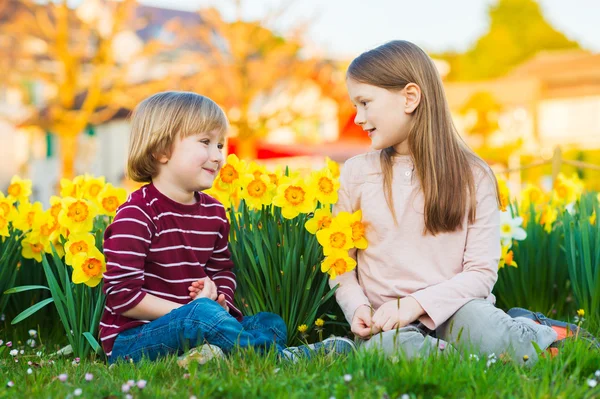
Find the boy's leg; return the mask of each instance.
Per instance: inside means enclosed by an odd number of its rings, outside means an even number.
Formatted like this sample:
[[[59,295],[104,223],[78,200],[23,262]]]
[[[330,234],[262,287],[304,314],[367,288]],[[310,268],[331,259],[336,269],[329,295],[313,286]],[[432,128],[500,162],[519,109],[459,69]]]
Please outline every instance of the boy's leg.
[[[426,357],[430,355],[446,351],[452,351],[445,341],[439,340],[430,336],[416,326],[410,325],[405,327],[380,333],[375,335],[369,340],[362,341],[359,345],[360,351],[380,351],[387,356],[394,357],[398,356],[409,359],[417,357]]]
[[[278,345],[283,348],[286,346],[287,338],[287,328],[282,318],[274,313],[264,312],[260,312],[255,315],[244,317],[241,323],[244,330],[253,332],[257,336],[261,334],[265,334],[267,338],[272,339]]]
[[[495,355],[507,354],[521,363],[534,364],[538,358],[533,342],[535,342],[541,350],[545,350],[557,338],[557,334],[549,327],[537,324],[529,320],[521,319],[514,319],[485,299],[477,299],[469,302],[461,308],[445,323],[436,330],[436,336],[447,341],[464,354],[470,353],[497,354]]]
[[[126,357],[138,361],[144,356],[152,360],[167,354],[179,354],[188,349],[207,343],[220,347],[225,353],[229,353],[236,345],[243,347],[251,346],[261,348],[269,348],[274,344],[280,352],[281,348],[272,335],[259,331],[245,331],[241,323],[224,310],[217,302],[206,298],[202,298],[191,302],[146,325],[125,331],[117,336],[110,362],[115,361],[119,357]]]

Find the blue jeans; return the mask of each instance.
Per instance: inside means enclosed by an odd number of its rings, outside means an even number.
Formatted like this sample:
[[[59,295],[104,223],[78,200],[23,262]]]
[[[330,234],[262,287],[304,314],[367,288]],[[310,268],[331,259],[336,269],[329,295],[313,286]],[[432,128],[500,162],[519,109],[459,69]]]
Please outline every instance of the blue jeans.
[[[287,329],[283,320],[276,314],[262,312],[255,315],[246,317],[240,322],[223,309],[217,302],[206,298],[202,298],[193,301],[147,324],[126,330],[117,335],[111,355],[107,362],[113,363],[120,358],[126,358],[138,362],[143,356],[153,361],[160,356],[171,354],[180,354],[189,349],[207,343],[220,347],[226,355],[236,347],[244,348],[252,347],[260,351],[266,351],[274,346],[280,354],[285,347],[287,336]]]

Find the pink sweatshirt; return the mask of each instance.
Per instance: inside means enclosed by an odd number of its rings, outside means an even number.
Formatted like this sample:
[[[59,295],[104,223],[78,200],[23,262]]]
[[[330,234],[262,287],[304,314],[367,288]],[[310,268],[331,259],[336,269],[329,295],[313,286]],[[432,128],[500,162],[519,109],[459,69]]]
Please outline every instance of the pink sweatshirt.
[[[472,168],[475,178],[477,205],[475,222],[468,225],[468,214],[464,216],[463,229],[449,233],[423,235],[424,225],[424,199],[410,156],[400,156],[394,159],[392,191],[398,226],[394,221],[385,199],[383,180],[379,158],[380,150],[354,157],[345,163],[341,176],[341,185],[338,201],[334,208],[334,215],[341,211],[354,212],[362,209],[362,220],[365,225],[368,248],[364,250],[351,250],[350,255],[357,260],[357,268],[330,281],[330,286],[340,285],[336,293],[336,299],[350,324],[357,307],[364,304],[371,305],[375,310],[388,301],[410,296],[417,300],[426,312],[419,320],[430,329],[435,329],[447,320],[461,307],[472,299],[485,298],[495,301],[491,291],[496,281],[500,251],[499,213],[495,186],[489,174],[478,167]]]

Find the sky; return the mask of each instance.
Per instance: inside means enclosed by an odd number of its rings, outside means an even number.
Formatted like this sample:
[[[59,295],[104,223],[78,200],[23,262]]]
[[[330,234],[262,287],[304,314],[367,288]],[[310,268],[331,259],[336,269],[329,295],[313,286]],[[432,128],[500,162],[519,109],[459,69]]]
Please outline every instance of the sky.
[[[335,58],[352,58],[362,52],[393,39],[410,40],[430,52],[450,50],[462,51],[470,47],[488,28],[487,8],[495,0],[368,0],[248,0],[243,0],[243,19],[256,19],[284,6],[285,11],[272,27],[276,30],[283,31],[302,22],[309,21],[309,28],[306,39],[311,46],[322,50],[328,55]],[[583,47],[596,52],[600,51],[600,0],[539,0],[546,18],[556,28]],[[216,6],[228,20],[234,18],[235,12],[231,0],[138,0],[144,4],[167,8],[194,10],[208,6]]]

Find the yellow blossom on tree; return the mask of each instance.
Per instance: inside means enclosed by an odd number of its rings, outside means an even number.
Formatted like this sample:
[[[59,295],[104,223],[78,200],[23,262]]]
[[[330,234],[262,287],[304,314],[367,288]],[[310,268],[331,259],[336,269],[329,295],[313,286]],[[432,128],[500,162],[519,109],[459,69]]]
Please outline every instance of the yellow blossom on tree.
[[[276,187],[270,180],[268,176],[264,174],[246,174],[241,179],[241,197],[251,209],[261,209],[263,205],[270,205],[275,194]]]
[[[72,260],[73,262],[72,267],[73,265],[72,281],[76,284],[83,283],[91,287],[97,286],[103,278],[103,274],[106,270],[106,265],[104,256],[95,246],[86,252],[81,252],[75,255]]]
[[[41,202],[36,202],[32,204],[28,202],[19,203],[17,216],[15,218],[13,222],[14,227],[22,231],[26,231],[32,228],[35,218],[36,214],[43,212],[43,208]]]
[[[305,223],[305,228],[312,234],[316,234],[316,232],[322,229],[330,226],[333,219],[331,212],[329,208],[330,207],[318,208],[314,213],[314,216]]]
[[[101,214],[114,217],[119,206],[123,204],[127,199],[127,193],[125,189],[121,188],[115,188],[112,184],[108,183],[109,184],[104,185],[102,189],[96,197],[96,202],[98,206],[99,212]]]
[[[92,250],[90,249],[95,247],[95,238],[93,234],[89,233],[75,233],[69,235],[68,241],[64,244],[65,252],[65,262],[70,265],[73,265],[73,259],[77,254],[82,253],[87,253]]]
[[[310,179],[310,183],[314,188],[316,197],[319,202],[326,205],[336,203],[338,199],[338,192],[340,185],[339,181],[333,177],[329,169],[324,169],[312,173]]]
[[[88,232],[92,230],[94,217],[97,215],[97,210],[95,206],[91,201],[69,197],[63,199],[63,204],[61,212],[59,214],[59,223],[69,230],[70,234],[80,232]]]
[[[281,208],[283,217],[288,219],[292,219],[302,213],[310,213],[316,208],[316,201],[314,189],[307,184],[302,178],[297,178],[293,179],[285,178],[280,183],[277,189],[277,193],[273,199],[273,204],[276,206]]]
[[[31,180],[22,179],[18,176],[14,176],[11,180],[10,184],[7,190],[8,199],[14,202],[27,202],[32,192],[31,188],[32,184]]]
[[[317,239],[323,248],[324,254],[327,256],[336,250],[342,250],[347,251],[354,246],[352,238],[352,229],[350,226],[351,222],[349,213],[339,213],[333,220],[330,226],[319,231],[316,234]]]
[[[45,249],[38,236],[28,234],[22,241],[22,254],[23,258],[29,259],[33,259],[41,263],[42,261],[42,255]]]
[[[351,258],[348,254],[347,250],[342,250],[336,249],[331,252],[324,260],[321,265],[321,272],[329,274],[331,279],[334,280],[338,276],[352,270],[356,267],[356,263],[355,259]]]

